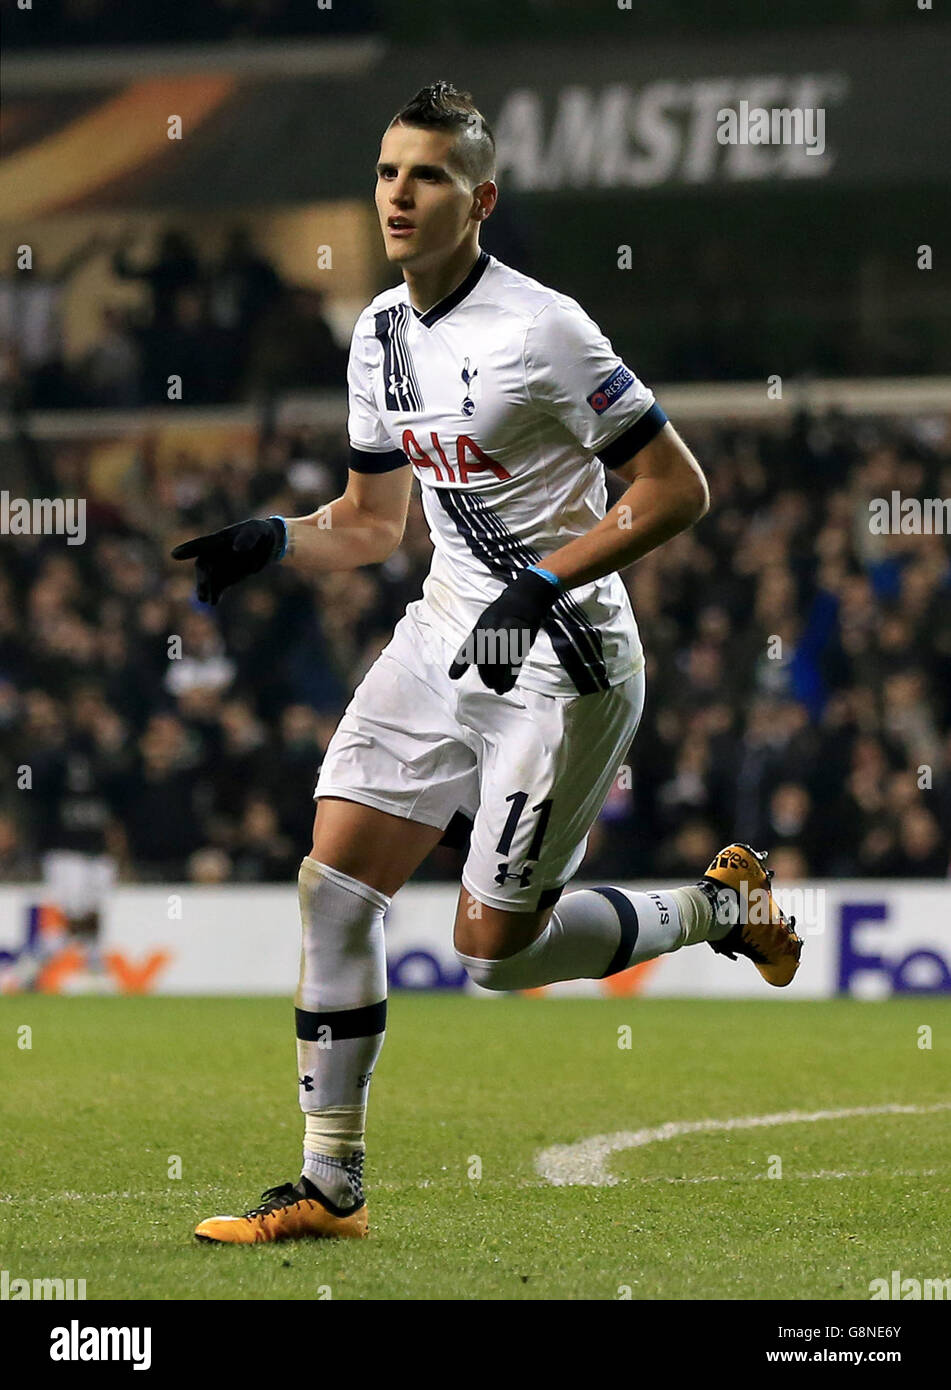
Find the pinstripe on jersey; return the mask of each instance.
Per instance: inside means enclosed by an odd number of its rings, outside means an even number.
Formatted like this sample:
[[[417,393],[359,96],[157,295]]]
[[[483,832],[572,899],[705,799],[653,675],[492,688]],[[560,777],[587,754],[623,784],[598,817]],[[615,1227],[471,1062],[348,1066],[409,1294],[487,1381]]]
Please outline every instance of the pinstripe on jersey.
[[[384,353],[383,374],[386,404],[389,409],[396,411],[422,411],[423,400],[406,339],[406,332],[409,319],[409,306],[403,302],[377,312],[375,318],[375,335],[382,345]]]
[[[540,555],[507,530],[501,520],[478,494],[454,489],[434,489],[437,498],[476,558],[495,576],[507,582],[514,579],[519,570],[541,560]],[[568,592],[557,600],[543,626],[562,665],[581,695],[610,688],[600,635]]]

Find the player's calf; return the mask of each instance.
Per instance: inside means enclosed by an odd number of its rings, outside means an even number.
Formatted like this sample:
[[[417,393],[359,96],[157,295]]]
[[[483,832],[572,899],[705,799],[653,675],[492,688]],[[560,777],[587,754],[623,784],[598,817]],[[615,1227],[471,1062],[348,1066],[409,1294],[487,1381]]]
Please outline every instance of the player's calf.
[[[565,894],[552,909],[548,922],[528,945],[487,958],[456,952],[472,980],[484,988],[500,991],[534,988],[564,980],[609,977],[644,961],[705,941],[716,951],[735,959],[740,953],[753,960],[766,982],[778,986],[789,985],[798,967],[803,941],[793,932],[794,920],[787,922],[770,891],[771,872],[762,867],[765,855],[735,844],[720,853],[697,884],[643,892],[608,885]]]
[[[538,987],[564,980],[608,977],[639,963],[707,939],[709,932],[718,930],[708,895],[697,885],[645,893],[609,886],[578,890],[563,896],[551,910],[548,921],[528,945],[487,958],[456,952],[472,980],[484,988],[501,991]]]

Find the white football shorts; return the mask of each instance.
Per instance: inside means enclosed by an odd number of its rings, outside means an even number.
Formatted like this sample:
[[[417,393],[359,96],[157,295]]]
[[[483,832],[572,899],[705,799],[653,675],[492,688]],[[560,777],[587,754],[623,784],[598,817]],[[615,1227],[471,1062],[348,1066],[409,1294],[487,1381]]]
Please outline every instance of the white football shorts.
[[[517,687],[503,696],[488,689],[473,665],[455,682],[447,674],[457,650],[428,623],[423,599],[410,603],[390,640],[355,691],[326,750],[313,796],[336,796],[443,829],[461,816],[472,822],[470,845],[462,874],[463,887],[483,904],[527,912],[552,904],[579,869],[587,847],[587,835],[630,748],[644,706],[643,670],[606,690],[577,696],[551,696]]]

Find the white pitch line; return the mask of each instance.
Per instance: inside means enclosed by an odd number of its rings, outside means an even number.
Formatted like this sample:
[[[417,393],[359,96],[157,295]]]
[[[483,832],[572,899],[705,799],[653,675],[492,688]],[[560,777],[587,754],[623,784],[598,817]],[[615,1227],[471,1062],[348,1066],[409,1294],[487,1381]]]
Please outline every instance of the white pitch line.
[[[737,1130],[883,1115],[911,1115],[928,1114],[951,1109],[951,1101],[927,1106],[892,1104],[814,1111],[790,1111],[764,1115],[690,1121],[673,1121],[654,1127],[595,1136],[567,1145],[555,1145],[541,1151],[536,1158],[535,1167],[540,1176],[553,1185],[611,1186],[620,1181],[608,1171],[608,1161],[613,1153],[667,1141],[689,1134],[726,1132]]]
[[[837,1180],[876,1177],[910,1177],[919,1178],[939,1175],[943,1169],[914,1170],[910,1169],[880,1169],[876,1170],[844,1170],[840,1171],[822,1170],[810,1173],[792,1173],[783,1176],[785,1181]],[[758,1172],[751,1174],[712,1175],[695,1177],[647,1176],[619,1180],[618,1186],[625,1183],[686,1185],[713,1182],[734,1183],[761,1180],[770,1180],[768,1173]]]
[[[951,1174],[951,1167],[922,1169],[821,1170],[809,1173],[787,1173],[782,1181],[844,1180],[867,1178],[920,1178]],[[137,1192],[79,1193],[74,1191],[39,1195],[0,1196],[0,1204],[33,1205],[69,1201],[98,1203],[124,1199],[147,1201],[164,1194],[153,1190]],[[656,1175],[617,1179],[611,1185],[657,1184],[688,1185],[718,1182],[730,1184],[770,1179],[766,1172],[751,1173],[715,1174],[692,1177]],[[402,1192],[429,1189],[439,1193],[440,1180],[422,1179],[417,1181],[372,1183],[368,1189],[369,1200],[378,1192]],[[515,1180],[506,1177],[469,1180],[467,1186],[503,1187],[507,1190],[541,1190],[550,1185],[550,1180]],[[208,1203],[220,1199],[213,1193],[192,1193],[192,1201]],[[442,1184],[458,1191],[459,1183],[446,1178]]]

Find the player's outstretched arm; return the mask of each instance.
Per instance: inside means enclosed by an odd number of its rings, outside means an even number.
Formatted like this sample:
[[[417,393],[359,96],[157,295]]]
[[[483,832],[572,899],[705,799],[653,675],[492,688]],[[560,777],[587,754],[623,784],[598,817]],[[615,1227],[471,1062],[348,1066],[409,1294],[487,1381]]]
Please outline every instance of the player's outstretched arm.
[[[412,484],[412,469],[408,465],[379,474],[351,473],[345,494],[305,517],[250,519],[176,546],[170,554],[175,560],[195,560],[197,598],[215,605],[226,588],[282,559],[310,573],[352,569],[385,561],[402,541]]]
[[[405,466],[379,473],[350,472],[346,491],[341,497],[320,508],[310,516],[288,520],[288,539],[287,558],[295,565],[311,573],[352,569],[383,562],[399,547],[403,536],[412,488],[412,469],[408,461]]]
[[[624,568],[697,522],[709,508],[709,493],[705,477],[696,459],[669,422],[623,466],[612,470],[630,485],[621,498],[595,527],[544,558],[540,563],[560,580],[564,588],[580,586]]]

